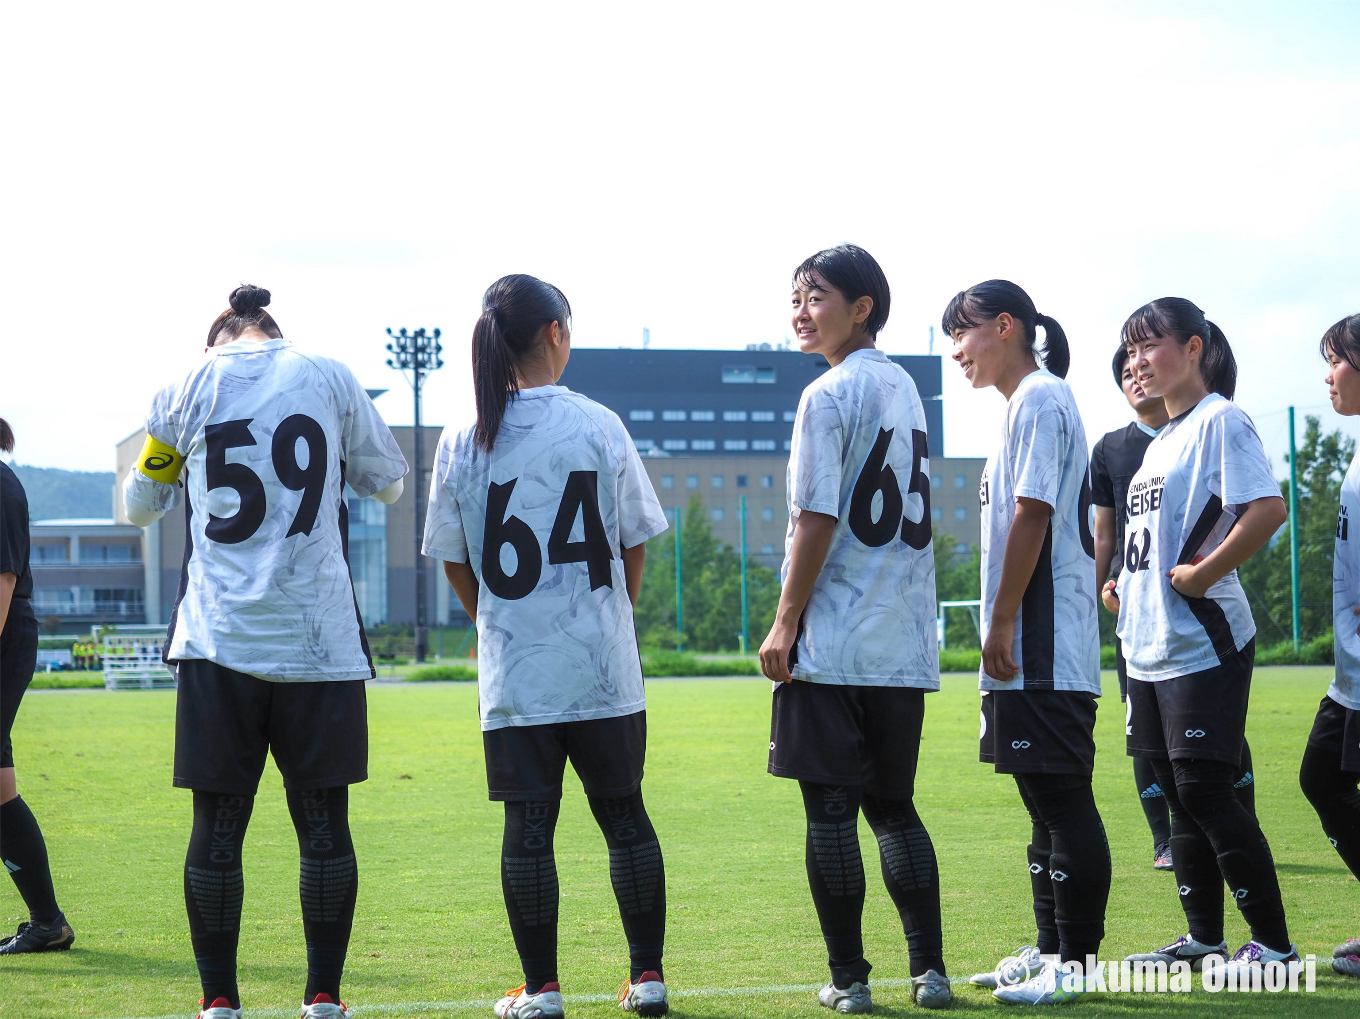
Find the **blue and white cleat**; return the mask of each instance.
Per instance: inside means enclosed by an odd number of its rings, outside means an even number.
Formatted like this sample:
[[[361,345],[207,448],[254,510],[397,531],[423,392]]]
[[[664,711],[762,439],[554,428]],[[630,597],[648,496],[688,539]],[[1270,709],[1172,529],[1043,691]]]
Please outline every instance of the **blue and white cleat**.
[[[658,973],[654,971],[644,971],[635,984],[628,979],[621,985],[617,996],[620,1008],[628,1012],[634,1012],[641,1016],[650,1017],[665,1016],[669,1010],[667,990]]]
[[[833,983],[829,983],[819,991],[818,1000],[820,1005],[842,1014],[870,1014],[873,1010],[869,985],[856,981],[847,989],[837,989]]]
[[[1022,983],[1038,973],[1042,966],[1039,950],[1032,946],[1023,946],[998,962],[995,968],[991,971],[976,974],[969,978],[969,984],[995,989],[1000,986],[1008,986]]]
[[[1054,1005],[1070,1003],[1086,996],[1087,992],[1085,977],[1075,980],[1076,986],[1064,988],[1064,978],[1069,973],[1062,964],[1049,960],[1043,960],[1039,972],[1028,980],[1018,984],[999,987],[992,992],[994,997],[1009,1004],[1032,1005]],[[1069,978],[1069,984],[1075,981]]]

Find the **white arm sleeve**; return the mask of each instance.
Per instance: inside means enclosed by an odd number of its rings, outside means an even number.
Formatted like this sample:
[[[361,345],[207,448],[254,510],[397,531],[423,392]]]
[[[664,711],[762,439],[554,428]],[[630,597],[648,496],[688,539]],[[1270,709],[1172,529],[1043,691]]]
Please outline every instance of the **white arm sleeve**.
[[[373,493],[372,497],[378,501],[387,505],[393,505],[398,501],[404,490],[404,483],[403,479],[399,478],[391,484],[377,492]]]
[[[179,504],[179,487],[153,480],[134,468],[128,475],[123,486],[124,510],[130,522],[139,527],[147,527]]]

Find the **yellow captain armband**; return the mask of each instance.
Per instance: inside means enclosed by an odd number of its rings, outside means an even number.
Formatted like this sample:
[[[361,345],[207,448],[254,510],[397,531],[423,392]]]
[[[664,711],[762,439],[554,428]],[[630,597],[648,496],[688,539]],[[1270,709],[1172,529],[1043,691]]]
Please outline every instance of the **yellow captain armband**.
[[[178,480],[185,464],[185,458],[172,447],[165,444],[148,435],[138,459],[138,470],[150,479],[167,484],[173,484]]]

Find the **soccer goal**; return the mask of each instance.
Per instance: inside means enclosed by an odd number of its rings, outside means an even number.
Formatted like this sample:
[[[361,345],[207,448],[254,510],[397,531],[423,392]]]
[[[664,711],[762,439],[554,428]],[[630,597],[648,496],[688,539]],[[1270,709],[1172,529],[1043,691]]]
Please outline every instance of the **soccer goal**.
[[[946,612],[951,609],[963,609],[967,611],[981,642],[979,614],[981,602],[979,598],[972,600],[950,600],[938,602],[937,619],[937,641],[939,649],[944,650],[946,646]]]

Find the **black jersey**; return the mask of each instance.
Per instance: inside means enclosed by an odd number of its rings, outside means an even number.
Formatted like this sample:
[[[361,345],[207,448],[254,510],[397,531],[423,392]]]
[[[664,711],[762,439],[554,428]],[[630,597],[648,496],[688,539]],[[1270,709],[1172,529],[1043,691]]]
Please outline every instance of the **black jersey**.
[[[33,581],[29,562],[30,554],[29,511],[25,492],[18,478],[8,465],[0,462],[0,573],[13,572],[17,577],[12,598],[30,599],[33,591]]]
[[[1141,465],[1147,448],[1157,433],[1136,421],[1123,428],[1107,433],[1096,443],[1092,454],[1091,468],[1092,501],[1097,506],[1116,509],[1116,550],[1123,550],[1127,517],[1126,497],[1131,480]],[[1112,574],[1117,577],[1122,569],[1122,555],[1116,554],[1112,563]]]

